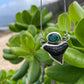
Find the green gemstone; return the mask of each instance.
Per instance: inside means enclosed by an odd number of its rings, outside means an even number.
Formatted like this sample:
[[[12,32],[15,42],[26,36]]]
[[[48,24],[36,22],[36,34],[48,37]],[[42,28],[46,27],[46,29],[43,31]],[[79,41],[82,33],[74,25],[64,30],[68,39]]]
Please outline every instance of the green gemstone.
[[[59,34],[55,33],[52,33],[48,35],[48,41],[51,42],[58,42],[61,38]]]

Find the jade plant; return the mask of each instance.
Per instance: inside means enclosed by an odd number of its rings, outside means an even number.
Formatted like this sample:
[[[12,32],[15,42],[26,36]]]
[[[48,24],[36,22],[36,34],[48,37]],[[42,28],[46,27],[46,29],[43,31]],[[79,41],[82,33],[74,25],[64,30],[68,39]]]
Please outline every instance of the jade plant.
[[[38,7],[34,5],[32,5],[30,11],[26,10],[22,11],[23,12],[18,12],[16,15],[16,22],[14,23],[9,24],[9,29],[13,32],[18,32],[24,30],[26,30],[31,27],[28,26],[32,25],[36,26],[39,30],[40,26],[40,11]],[[46,25],[50,20],[51,22],[52,16],[52,12],[49,12],[49,14],[47,8],[43,8],[42,13],[42,19],[43,23],[42,26],[46,27]],[[31,29],[30,28],[30,30],[31,30]]]
[[[41,48],[41,44],[39,41],[41,34],[39,31],[40,24],[38,21],[40,18],[34,16],[39,14],[40,17],[40,13],[37,12],[39,11],[38,8],[36,6],[32,6],[30,12],[26,11],[24,11],[21,13],[17,13],[16,15],[16,19],[19,24],[16,28],[17,23],[11,24],[9,25],[9,29],[14,32],[20,32],[17,34],[12,36],[9,40],[7,44],[7,47],[8,45],[9,49],[3,49],[4,55],[3,53],[3,58],[14,64],[17,64],[24,60],[24,62],[20,69],[12,76],[12,80],[17,81],[20,79],[22,79],[25,75],[27,76],[28,84],[52,84],[52,80],[53,80],[57,83],[55,84],[83,84],[84,82],[84,31],[83,33],[84,27],[84,10],[76,1],[71,4],[70,5],[67,14],[67,22],[68,32],[70,35],[70,40],[68,41],[69,47],[66,51],[64,55],[64,61],[65,61],[63,65],[61,65],[55,62],[49,57],[48,53]],[[43,33],[44,38],[46,39],[47,34],[51,32],[59,32],[63,37],[66,32],[66,26],[65,17],[65,13],[62,13],[60,16],[59,14],[58,20],[56,24],[52,23],[47,23],[48,22],[51,20],[49,19],[44,20],[44,17],[48,17],[46,15],[47,11],[46,13],[47,8],[43,9],[43,28],[44,28]],[[44,70],[45,74],[42,73],[42,65],[45,65],[45,69]],[[44,79],[45,80],[41,82],[42,76]],[[26,25],[26,28],[24,28],[24,25]],[[46,22],[45,24],[47,25],[44,25],[44,21],[45,22]],[[50,15],[49,16],[50,18]]]

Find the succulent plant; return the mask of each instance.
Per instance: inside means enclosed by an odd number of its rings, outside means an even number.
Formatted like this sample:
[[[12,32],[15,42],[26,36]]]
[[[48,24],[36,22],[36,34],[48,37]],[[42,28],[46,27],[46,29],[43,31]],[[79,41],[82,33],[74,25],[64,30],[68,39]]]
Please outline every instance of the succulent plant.
[[[4,52],[3,56],[4,58],[12,63],[19,63],[24,59],[29,63],[28,68],[23,68],[25,69],[25,70],[21,69],[24,72],[27,69],[28,71],[27,76],[28,74],[28,78],[27,78],[29,82],[28,84],[40,84],[40,74],[42,77],[42,72],[40,72],[41,68],[41,65],[39,64],[45,64],[46,66],[44,78],[44,84],[51,84],[51,81],[52,79],[56,81],[56,84],[77,84],[81,84],[81,80],[84,83],[84,62],[84,24],[84,10],[75,0],[69,7],[69,13],[66,14],[67,16],[67,22],[68,32],[70,35],[70,40],[68,41],[69,47],[66,51],[64,55],[64,59],[65,63],[62,66],[58,64],[52,60],[49,56],[47,52],[41,49],[41,43],[39,42],[40,36],[41,38],[41,33],[39,33],[40,21],[40,13],[39,9],[35,6],[32,6],[29,12],[25,10],[21,13],[17,13],[16,15],[16,18],[17,22],[9,25],[10,30],[14,32],[20,32],[17,34],[12,36],[9,40],[7,44],[7,46],[10,48],[8,49],[3,50]],[[44,8],[42,12],[43,20],[43,27],[45,27],[45,29],[43,31],[43,35],[46,41],[47,41],[46,37],[48,33],[53,32],[59,32],[63,37],[66,32],[65,15],[63,12],[60,16],[59,14],[58,20],[56,24],[52,23],[46,23],[49,22],[51,20],[52,14],[53,13],[48,13],[46,8]],[[16,74],[13,78],[13,79],[18,76]],[[71,27],[73,27],[73,30],[74,31],[71,31]],[[26,73],[22,75],[21,74],[22,78]],[[52,65],[51,67],[53,61],[54,64],[53,67]],[[71,23],[73,23],[73,26],[72,25]]]
[[[40,11],[38,7],[34,5],[32,5],[30,11],[26,10],[22,11],[23,12],[18,12],[16,15],[16,22],[14,23],[9,24],[9,29],[13,32],[19,32],[23,30],[27,30],[30,25],[33,25],[38,28],[40,27]],[[43,23],[42,26],[45,27],[47,23],[51,21],[52,17],[52,12],[49,12],[49,14],[47,8],[43,8],[42,13],[42,19]]]

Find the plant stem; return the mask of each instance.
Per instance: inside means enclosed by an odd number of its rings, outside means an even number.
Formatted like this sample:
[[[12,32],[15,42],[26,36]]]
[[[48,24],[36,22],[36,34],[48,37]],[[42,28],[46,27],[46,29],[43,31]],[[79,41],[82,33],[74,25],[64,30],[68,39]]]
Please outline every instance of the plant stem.
[[[51,80],[51,84],[55,84],[56,83],[55,80]]]
[[[28,74],[26,74],[26,84],[28,84]]]
[[[56,81],[55,80],[51,80],[51,84],[56,84]],[[54,63],[54,61],[52,64],[53,67]]]
[[[41,82],[43,83],[44,82],[44,78],[45,70],[45,64],[42,64],[42,75]]]

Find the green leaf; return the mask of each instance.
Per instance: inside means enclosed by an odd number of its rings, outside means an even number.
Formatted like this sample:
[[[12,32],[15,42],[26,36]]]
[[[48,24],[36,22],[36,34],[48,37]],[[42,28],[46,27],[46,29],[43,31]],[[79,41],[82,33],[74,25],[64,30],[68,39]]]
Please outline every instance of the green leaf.
[[[40,76],[41,70],[40,63],[38,62],[39,61],[34,58],[34,60],[30,63],[30,67],[28,73],[28,84],[32,84],[38,80]]]
[[[26,84],[26,77],[25,75],[22,79],[23,83],[24,84]]]
[[[32,17],[30,13],[26,10],[25,9],[22,13],[22,18],[23,22],[27,24],[31,24],[31,21]]]
[[[37,32],[37,28],[33,25],[29,25],[28,28],[28,32],[29,32],[34,36],[35,36]]]
[[[16,18],[17,22],[22,23],[23,23],[22,18],[22,14],[23,13],[19,12],[16,14]]]
[[[0,81],[3,81],[6,77],[6,71],[5,70],[1,70],[0,73]]]
[[[50,55],[45,51],[41,49],[39,51],[38,49],[35,55],[39,56],[38,57],[39,59],[39,57],[45,60],[47,60],[52,59],[48,56]]]
[[[53,63],[51,62],[53,62],[49,56],[49,55],[46,51],[42,50],[38,50],[35,55],[38,60],[42,63],[49,65]]]
[[[19,56],[21,57],[28,61],[28,62],[32,62],[33,60],[33,56],[34,55],[30,54],[25,56]]]
[[[36,5],[32,5],[30,11],[30,12],[33,16],[34,14],[37,10],[39,10],[37,6]]]
[[[78,50],[82,52],[83,54],[84,52],[84,47],[79,47],[73,46],[73,48]]]
[[[33,51],[35,46],[35,42],[33,36],[28,32],[22,32],[21,37],[21,41],[22,47],[23,47],[29,51],[26,52],[30,51]]]
[[[0,82],[2,79],[2,72],[0,70]]]
[[[11,60],[8,61],[13,64],[18,64],[23,61],[23,58],[18,57],[18,58]]]
[[[25,30],[27,30],[28,26],[28,25],[20,23],[15,23],[15,27],[20,31]]]
[[[17,84],[17,81],[15,81],[11,80],[12,84]]]
[[[11,49],[5,49],[4,48],[3,53],[4,51],[3,58],[9,61],[14,62],[16,65],[19,61],[20,62],[24,59],[17,57],[19,56],[14,55],[11,51]],[[15,62],[16,62],[17,63],[15,63]]]
[[[83,76],[74,84],[83,84],[84,82],[84,76]]]
[[[13,32],[18,32],[18,31],[17,27],[16,29],[14,23],[10,23],[12,24],[9,24],[9,29]]]
[[[55,27],[59,29],[58,24],[57,22],[57,24],[51,23],[47,23],[47,27]]]
[[[43,23],[42,24],[44,25],[49,22],[51,21],[52,17],[52,12],[48,13],[43,19]]]
[[[47,69],[46,67],[45,75],[46,73],[48,77],[54,80],[61,82],[69,83],[73,83],[74,84],[84,73],[84,69],[75,67],[67,64],[62,65],[58,64],[56,64],[56,65],[48,67]]]
[[[84,19],[82,19],[77,25],[75,29],[75,34],[79,42],[84,46]]]
[[[39,80],[34,83],[35,84],[43,84],[39,81],[41,80]]]
[[[38,26],[39,26],[40,22],[40,12],[41,11],[37,10],[32,17],[32,24]]]
[[[66,31],[66,22],[65,17],[65,13],[64,13],[60,15],[58,19],[58,23],[60,30],[65,31]],[[68,31],[71,31],[71,21],[68,14],[66,14],[67,19],[66,17],[67,21],[67,25]]]
[[[64,83],[56,81],[56,84],[74,84],[72,83]]]
[[[34,37],[35,41],[35,50],[38,50],[41,46],[41,44],[39,40],[42,34],[38,33],[40,34],[36,34],[35,39]]]
[[[83,18],[84,18],[84,11],[80,5],[79,6],[78,2],[75,1],[70,5],[69,10],[69,15],[71,19],[73,22],[73,23],[77,23],[78,22]]]
[[[10,54],[11,52],[11,50],[9,49],[4,48],[3,50],[3,54],[4,53]]]
[[[15,70],[9,70],[6,77],[8,78],[6,79],[10,79],[12,76],[13,75],[15,74]]]
[[[71,40],[73,45],[78,47],[82,47],[82,46],[77,39],[76,36],[70,35],[70,40]]]
[[[17,56],[16,55],[4,53],[3,56],[4,59],[8,60],[12,60],[17,58]]]
[[[69,47],[73,47],[73,45],[71,39],[69,39],[68,42]]]
[[[18,71],[12,76],[12,80],[16,81],[20,79],[27,73],[29,66],[29,62],[25,61],[24,62]]]
[[[51,79],[49,77],[45,76],[44,77],[44,84],[51,84]]]
[[[45,17],[46,16],[48,12],[47,8],[43,8],[42,13],[42,17]]]
[[[30,54],[30,52],[29,52],[23,48],[19,47],[11,47],[11,52],[16,55],[18,56],[22,56]]]
[[[20,47],[21,45],[20,39],[20,35],[13,35],[9,40],[7,44],[9,47]]]
[[[84,68],[84,59],[83,61],[84,57],[84,53],[81,52],[76,49],[70,48],[68,48],[65,53],[64,56],[64,60],[68,63],[72,65],[77,67]]]
[[[12,84],[12,81],[7,79],[5,82],[7,84]]]
[[[17,84],[23,84],[22,80],[18,80]]]

